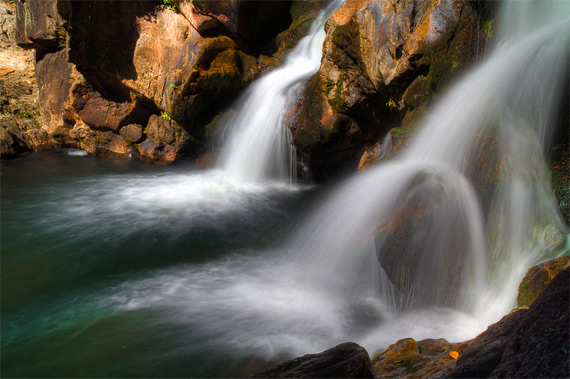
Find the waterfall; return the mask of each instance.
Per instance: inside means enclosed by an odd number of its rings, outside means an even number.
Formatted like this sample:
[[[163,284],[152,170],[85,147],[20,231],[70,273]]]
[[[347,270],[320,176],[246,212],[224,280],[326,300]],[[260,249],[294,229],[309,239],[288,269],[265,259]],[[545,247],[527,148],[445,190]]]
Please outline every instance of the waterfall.
[[[557,254],[569,231],[560,216],[547,180],[547,167],[543,151],[555,121],[557,100],[563,88],[568,62],[568,2],[506,2],[502,10],[500,40],[488,59],[445,94],[424,119],[421,131],[403,155],[356,176],[340,187],[292,239],[291,249],[300,252],[299,260],[309,276],[347,296],[378,296],[395,308],[435,306],[452,307],[467,312],[483,323],[494,322],[513,307],[518,283],[530,265]]]
[[[258,182],[268,178],[286,179],[290,177],[295,179],[296,155],[288,129],[283,124],[283,114],[297,86],[316,73],[319,68],[322,55],[322,46],[325,38],[324,25],[326,21],[342,3],[342,0],[335,0],[322,10],[312,24],[309,35],[303,38],[289,55],[281,68],[274,70],[258,80],[245,94],[238,104],[239,113],[228,123],[229,137],[223,149],[220,159],[220,165],[230,177],[239,181]]]
[[[340,342],[355,341],[372,353],[402,338],[444,338],[455,342],[473,338],[515,306],[517,286],[531,264],[558,255],[569,230],[561,219],[547,181],[544,150],[556,116],[556,100],[565,83],[568,58],[568,21],[567,2],[509,2],[501,12],[502,29],[494,33],[500,39],[489,57],[439,99],[425,119],[420,132],[405,153],[358,174],[341,184],[304,222],[300,222],[285,246],[273,239],[262,247],[234,248],[232,254],[200,263],[167,266],[120,284],[99,301],[106,307],[124,315],[143,310],[157,312],[163,325],[174,325],[175,334],[184,340],[183,345],[196,348],[202,360],[199,344],[234,357],[237,351],[270,359],[297,356],[323,350]],[[231,139],[224,156],[225,173],[243,181],[264,179],[268,175],[285,177],[288,171],[286,159],[269,159],[277,150],[273,144],[282,132],[275,103],[286,104],[286,89],[274,100],[276,86],[284,83],[287,64],[275,74],[269,74],[254,85],[233,129],[245,128],[244,140]],[[258,200],[269,182],[237,184],[230,182],[233,194],[225,203],[244,212],[274,208],[279,201]],[[193,207],[201,211],[194,223],[214,227],[228,215],[215,207],[202,207],[193,193],[189,202],[163,202],[148,219],[153,223],[166,207],[177,213]],[[236,235],[247,229],[254,235],[264,235],[257,229],[266,221],[253,214],[253,223],[237,229]],[[205,186],[206,195],[218,198],[226,192],[225,186]],[[266,135],[271,134],[268,145],[249,141]],[[111,184],[108,199],[119,198]],[[136,202],[128,207],[129,212],[140,212]],[[243,187],[248,190],[245,197],[240,195]],[[235,236],[227,241],[235,247]],[[155,183],[167,183],[162,176]],[[148,203],[156,204],[152,193]],[[132,187],[141,190],[136,181]]]

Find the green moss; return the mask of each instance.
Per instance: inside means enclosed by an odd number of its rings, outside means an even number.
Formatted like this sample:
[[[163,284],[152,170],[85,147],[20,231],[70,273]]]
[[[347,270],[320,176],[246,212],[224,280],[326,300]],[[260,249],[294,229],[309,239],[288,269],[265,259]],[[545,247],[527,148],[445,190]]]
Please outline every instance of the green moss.
[[[27,111],[21,110],[20,110],[18,114],[20,117],[25,118],[33,118],[34,116],[34,114]]]
[[[487,21],[486,21],[484,25],[484,29],[485,33],[489,39],[493,37],[493,24],[494,20],[492,19]]]

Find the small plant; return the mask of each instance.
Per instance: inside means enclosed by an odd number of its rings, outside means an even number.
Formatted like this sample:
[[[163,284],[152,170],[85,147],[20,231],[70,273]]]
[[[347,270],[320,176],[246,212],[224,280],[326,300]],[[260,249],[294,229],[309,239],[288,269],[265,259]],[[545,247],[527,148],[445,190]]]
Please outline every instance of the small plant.
[[[20,117],[25,118],[32,118],[35,116],[31,113],[23,110],[20,110],[18,114],[19,114]]]
[[[56,32],[58,40],[58,47],[60,47],[65,48],[67,45],[67,41],[66,43],[67,37],[67,31],[62,27],[58,27],[56,30]]]
[[[176,10],[176,5],[171,1],[173,0],[163,0],[163,4],[172,10]]]
[[[391,98],[386,102],[386,106],[390,108],[391,110],[396,108],[397,106],[396,102],[392,99],[394,98]]]
[[[170,121],[171,119],[171,118],[166,112],[162,112],[161,114],[161,118],[163,118],[165,120]]]
[[[452,68],[454,69],[458,67],[458,62],[454,59],[453,58],[452,64]]]
[[[170,86],[171,88],[178,89],[178,86],[173,83],[171,83]]]

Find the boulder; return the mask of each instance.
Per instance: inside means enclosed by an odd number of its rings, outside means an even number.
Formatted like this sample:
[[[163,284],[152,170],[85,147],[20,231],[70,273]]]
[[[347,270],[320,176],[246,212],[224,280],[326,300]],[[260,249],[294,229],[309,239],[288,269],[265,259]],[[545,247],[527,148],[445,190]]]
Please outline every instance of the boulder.
[[[570,359],[569,304],[570,268],[567,268],[554,277],[543,291],[529,308],[519,308],[491,326],[483,333],[460,355],[456,366],[448,377],[453,378],[476,378],[499,377],[534,378],[540,377],[557,378],[566,378],[570,376]]]
[[[566,256],[545,262],[532,267],[527,272],[519,286],[517,300],[518,307],[528,306],[532,305],[537,298],[544,290],[553,278],[561,271],[569,267],[570,265],[570,257]]]
[[[469,344],[471,341],[453,344],[444,339],[428,339],[420,341],[416,341],[411,338],[407,338],[398,341],[394,344],[389,346],[385,351],[375,356],[372,360],[373,368],[377,378],[405,378],[409,379],[422,378],[426,379],[441,377],[452,370],[455,365],[455,360]]]
[[[344,343],[318,354],[310,354],[288,361],[279,363],[265,370],[251,376],[251,378],[374,378],[375,376],[371,366],[370,359],[365,349],[354,343]]]

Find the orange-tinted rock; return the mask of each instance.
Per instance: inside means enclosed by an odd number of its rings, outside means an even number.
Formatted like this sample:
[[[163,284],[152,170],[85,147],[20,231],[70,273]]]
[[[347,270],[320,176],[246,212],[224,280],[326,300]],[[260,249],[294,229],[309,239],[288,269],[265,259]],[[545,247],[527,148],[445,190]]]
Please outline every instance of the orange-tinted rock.
[[[143,133],[143,127],[138,124],[130,124],[123,127],[119,130],[119,134],[123,137],[126,143],[136,143],[141,142],[144,136]]]
[[[358,171],[362,171],[366,169],[374,166],[380,158],[382,151],[382,147],[380,143],[378,143],[370,147],[367,147],[361,157],[360,161],[358,165]]]
[[[67,1],[48,0],[39,2],[18,2],[18,40],[21,45],[38,50],[36,72],[42,100],[39,114],[47,132],[65,146],[85,146],[87,151],[98,154],[106,148],[111,152],[141,154],[146,159],[170,161],[184,152],[197,152],[205,137],[204,127],[215,114],[238,94],[239,90],[261,73],[257,55],[274,42],[277,34],[286,28],[291,19],[289,12],[290,2],[261,1],[257,2],[181,0],[170,6],[148,1],[130,2]],[[163,132],[148,123],[150,115],[164,114],[176,125],[174,134],[187,136],[165,141],[172,131],[168,125]],[[120,132],[126,125],[141,125],[141,133],[132,134],[133,130]],[[143,142],[142,131],[145,127],[156,139]],[[145,142],[144,148],[132,150],[129,145]],[[125,143],[124,150],[117,146]]]
[[[428,339],[417,342],[411,338],[407,338],[398,341],[394,344],[389,346],[385,351],[379,354],[372,359],[373,368],[377,378],[403,378],[412,379],[444,377],[448,373],[455,367],[455,360],[450,353],[460,354],[472,341],[452,344],[444,339]]]
[[[22,4],[10,4],[6,2],[0,2],[0,157],[4,158],[15,157],[36,150],[52,148],[58,144],[51,138],[43,127],[39,117],[40,111],[38,97],[39,88],[33,71],[32,72],[34,58],[32,53],[17,46],[15,41],[17,34],[15,7]]]
[[[548,261],[537,265],[529,269],[519,286],[517,300],[517,304],[519,307],[532,305],[533,303],[544,290],[552,279],[561,271],[570,266],[570,257],[566,256]]]
[[[380,0],[355,0],[345,2],[325,24],[326,36],[323,48],[323,57],[319,71],[307,87],[307,94],[296,107],[303,109],[300,119],[292,123],[295,146],[310,156],[314,170],[322,170],[329,176],[340,168],[336,164],[354,169],[362,157],[362,149],[375,143],[391,129],[404,126],[401,120],[416,118],[427,102],[465,67],[476,60],[476,52],[480,36],[478,15],[469,2],[428,0],[423,2],[403,1],[395,2]],[[395,150],[407,143],[407,139],[395,142]],[[306,129],[312,130],[310,139],[306,137]],[[326,141],[318,137],[328,135]]]
[[[152,115],[149,120],[145,133],[147,137],[145,141],[135,146],[143,159],[145,159],[162,163],[167,163],[172,162],[180,156],[191,136],[175,121],[166,119],[156,115]]]

